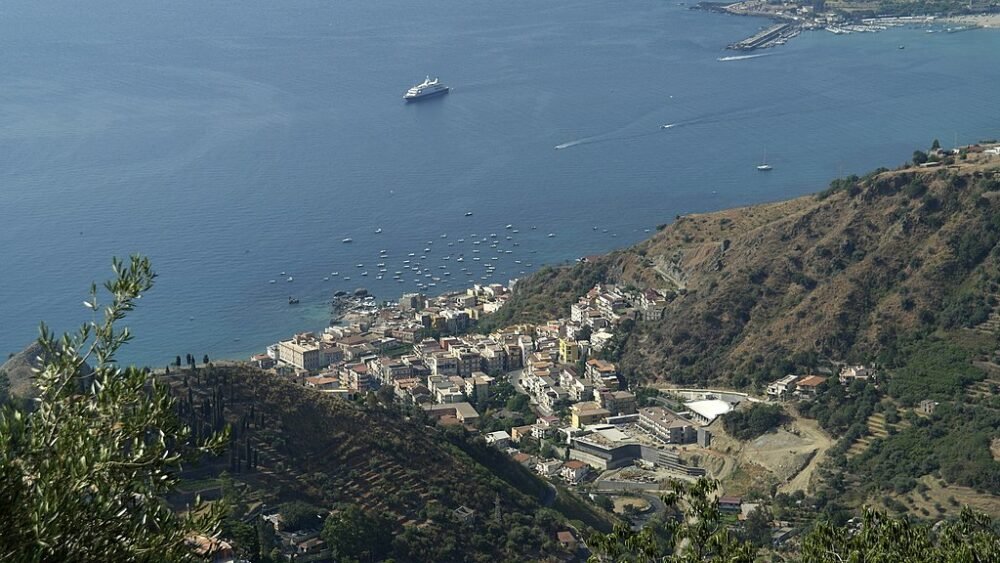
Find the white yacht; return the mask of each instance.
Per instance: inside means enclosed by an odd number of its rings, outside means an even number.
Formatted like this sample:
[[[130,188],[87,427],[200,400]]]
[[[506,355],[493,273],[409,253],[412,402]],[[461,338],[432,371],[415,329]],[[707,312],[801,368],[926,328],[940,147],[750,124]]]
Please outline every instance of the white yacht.
[[[445,94],[449,91],[449,87],[442,85],[438,78],[431,80],[428,75],[424,82],[410,88],[403,97],[407,101],[412,101],[433,96]]]

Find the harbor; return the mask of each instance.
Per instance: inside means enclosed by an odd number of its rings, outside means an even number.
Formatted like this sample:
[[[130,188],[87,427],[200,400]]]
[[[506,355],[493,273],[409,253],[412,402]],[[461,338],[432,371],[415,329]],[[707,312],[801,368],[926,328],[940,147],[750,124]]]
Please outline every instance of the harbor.
[[[782,23],[767,28],[745,39],[729,45],[726,49],[745,51],[751,51],[756,49],[767,48],[782,45],[788,40],[798,35],[801,30],[796,26],[786,23]]]

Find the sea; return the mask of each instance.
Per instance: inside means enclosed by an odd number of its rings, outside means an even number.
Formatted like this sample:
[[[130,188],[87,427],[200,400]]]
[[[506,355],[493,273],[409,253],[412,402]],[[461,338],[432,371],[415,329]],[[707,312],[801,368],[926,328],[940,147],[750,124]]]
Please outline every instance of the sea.
[[[92,318],[82,304],[91,282],[109,278],[111,256],[148,255],[160,277],[127,321],[136,338],[120,353],[120,361],[162,366],[178,355],[243,358],[301,330],[320,330],[331,321],[329,302],[335,292],[364,288],[383,300],[414,290],[435,293],[516,278],[542,267],[634,244],[680,215],[784,199],[822,190],[834,177],[900,165],[937,138],[946,147],[999,136],[1000,31],[944,32],[943,27],[895,28],[881,33],[840,35],[814,30],[752,58],[724,61],[725,46],[771,24],[768,20],[703,12],[675,0],[172,0],[90,0],[86,2],[5,0],[0,13],[0,352],[17,352],[37,336],[39,321],[65,332]],[[430,74],[452,88],[441,98],[406,104],[401,94]]]

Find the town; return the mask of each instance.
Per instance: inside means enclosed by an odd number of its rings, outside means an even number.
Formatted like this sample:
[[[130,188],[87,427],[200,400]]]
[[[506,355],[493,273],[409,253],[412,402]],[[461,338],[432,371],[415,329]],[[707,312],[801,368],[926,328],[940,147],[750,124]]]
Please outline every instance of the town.
[[[431,423],[481,435],[483,440],[542,477],[579,490],[592,500],[614,499],[609,507],[628,517],[636,528],[665,508],[659,498],[673,480],[692,481],[702,476],[717,477],[704,461],[715,456],[711,426],[719,417],[744,406],[795,399],[809,401],[832,375],[790,374],[769,384],[763,397],[726,389],[690,389],[668,386],[629,389],[615,364],[600,357],[623,320],[661,320],[666,313],[667,297],[654,289],[638,290],[598,284],[571,306],[568,316],[541,324],[518,324],[485,335],[472,332],[478,321],[503,307],[512,294],[512,287],[492,283],[434,297],[416,293],[405,294],[397,302],[375,307],[363,292],[340,323],[328,327],[320,334],[303,332],[269,346],[267,352],[250,358],[256,365],[318,392],[353,401],[373,392],[423,410]],[[730,494],[718,497],[719,508],[745,520],[760,505]],[[846,386],[855,381],[874,381],[877,373],[872,367],[845,366],[832,379]],[[795,534],[791,523],[775,520],[770,527],[776,546]]]

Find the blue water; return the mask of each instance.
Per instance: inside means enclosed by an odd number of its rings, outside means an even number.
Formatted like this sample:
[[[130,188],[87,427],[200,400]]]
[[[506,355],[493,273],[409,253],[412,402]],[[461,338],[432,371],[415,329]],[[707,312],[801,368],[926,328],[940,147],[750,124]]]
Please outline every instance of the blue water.
[[[995,99],[1000,83],[1000,33],[985,31],[948,34],[901,29],[870,35],[807,33],[761,58],[719,63],[723,45],[752,33],[767,21],[692,11],[672,1],[299,0],[34,2],[6,0],[0,13],[0,352],[17,351],[35,337],[38,320],[65,331],[87,318],[81,303],[90,281],[108,276],[110,257],[139,251],[150,256],[161,278],[130,320],[136,335],[124,359],[162,365],[178,353],[240,358],[298,330],[322,328],[329,320],[326,302],[334,291],[364,286],[386,299],[416,288],[411,274],[402,285],[390,279],[408,253],[424,254],[440,278],[433,292],[471,284],[454,260],[461,251],[478,278],[492,255],[502,282],[532,268],[631,244],[676,215],[780,199],[820,190],[835,176],[899,164],[937,137],[947,146],[1000,135]],[[443,98],[406,106],[400,94],[427,74],[438,75],[454,90]],[[471,234],[498,233],[505,255],[480,244],[482,262],[472,262]],[[377,282],[375,263],[387,262],[391,275]],[[765,152],[773,172],[755,171]],[[302,299],[296,308],[286,304],[290,294]]]

